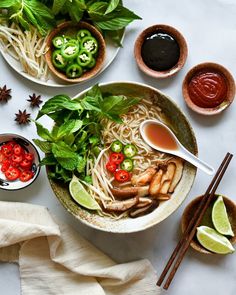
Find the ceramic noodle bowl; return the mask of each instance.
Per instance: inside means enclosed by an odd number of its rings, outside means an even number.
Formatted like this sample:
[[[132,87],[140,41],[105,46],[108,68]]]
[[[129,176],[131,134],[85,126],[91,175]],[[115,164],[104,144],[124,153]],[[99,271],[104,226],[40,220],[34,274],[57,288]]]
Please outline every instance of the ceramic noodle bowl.
[[[182,177],[174,192],[171,196],[170,200],[163,202],[152,212],[146,215],[132,219],[128,217],[117,220],[107,217],[100,216],[94,212],[86,210],[81,207],[71,198],[67,184],[50,179],[51,186],[56,196],[67,211],[71,213],[75,218],[85,224],[97,229],[109,232],[118,233],[128,233],[140,231],[146,229],[159,223],[172,214],[181,204],[187,196],[193,184],[196,173],[196,168],[185,161],[184,165]],[[109,93],[112,95],[124,95],[128,97],[137,97],[150,100],[161,109],[163,113],[168,119],[169,126],[173,128],[177,137],[182,144],[186,148],[192,153],[197,155],[197,145],[194,133],[188,121],[185,116],[179,108],[171,99],[161,92],[156,89],[146,85],[132,82],[111,82],[109,83],[100,85],[102,92]],[[87,89],[78,95],[81,99],[88,90]]]

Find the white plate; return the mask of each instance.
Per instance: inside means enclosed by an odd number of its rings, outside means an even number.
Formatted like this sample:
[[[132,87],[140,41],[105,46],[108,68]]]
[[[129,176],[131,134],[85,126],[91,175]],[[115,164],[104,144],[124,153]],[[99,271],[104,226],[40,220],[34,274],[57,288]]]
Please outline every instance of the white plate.
[[[5,53],[0,43],[0,51],[2,55],[8,64],[18,73],[25,78],[38,84],[53,87],[67,87],[77,85],[76,83],[66,83],[58,78],[52,74],[49,74],[49,80],[46,81],[38,78],[33,77],[30,75],[24,72],[22,67],[19,61],[16,60],[6,52]],[[112,62],[114,60],[120,49],[120,47],[115,46],[111,39],[107,37],[105,38],[106,46],[106,57],[104,63],[104,64],[101,70],[96,76],[102,73]],[[121,43],[123,43],[125,32],[124,30],[124,32],[121,41]],[[83,82],[78,83],[80,84],[89,81],[87,80]],[[92,80],[95,76],[91,78]]]

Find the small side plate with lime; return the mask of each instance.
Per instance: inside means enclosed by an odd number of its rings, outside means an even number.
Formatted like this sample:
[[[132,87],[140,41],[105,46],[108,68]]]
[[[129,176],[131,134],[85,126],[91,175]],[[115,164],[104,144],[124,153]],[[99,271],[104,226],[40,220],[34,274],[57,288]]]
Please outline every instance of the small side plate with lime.
[[[206,254],[229,254],[234,252],[235,250],[233,246],[236,242],[236,204],[231,200],[224,196],[220,195],[215,195],[202,220],[200,225],[197,229],[197,233],[191,243],[191,247],[199,252]],[[183,233],[184,232],[196,209],[199,205],[201,201],[203,196],[201,196],[196,198],[186,207],[182,216],[181,224]]]

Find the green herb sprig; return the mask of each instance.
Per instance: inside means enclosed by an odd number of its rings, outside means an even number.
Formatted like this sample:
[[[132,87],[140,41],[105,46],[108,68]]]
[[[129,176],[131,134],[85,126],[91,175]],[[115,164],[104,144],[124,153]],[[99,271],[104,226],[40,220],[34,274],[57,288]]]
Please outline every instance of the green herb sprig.
[[[120,43],[123,29],[133,21],[141,18],[129,9],[123,6],[121,0],[104,0],[100,1],[94,0],[0,0],[0,12],[4,9],[4,13],[0,14],[0,18],[6,18],[10,21],[18,23],[26,30],[29,30],[29,24],[30,24],[36,27],[42,35],[46,35],[49,30],[58,22],[65,20],[71,20],[78,23],[81,19],[87,21],[93,24],[106,35],[110,36],[116,44],[121,45]]]
[[[87,160],[96,158],[101,150],[102,146],[101,131],[103,127],[100,122],[103,117],[113,120],[118,123],[122,123],[121,115],[127,113],[130,107],[138,103],[141,99],[137,98],[129,98],[123,95],[104,95],[98,85],[94,85],[86,94],[82,99],[78,98],[72,100],[66,95],[58,95],[51,98],[44,104],[39,112],[35,122],[38,134],[42,139],[35,139],[34,142],[46,155],[40,164],[49,166],[49,177],[67,182],[71,180],[73,174],[77,174],[79,178],[89,182],[91,180],[89,175],[86,175],[86,169]],[[51,131],[50,131],[38,122],[38,119],[45,115],[49,116],[55,123]]]

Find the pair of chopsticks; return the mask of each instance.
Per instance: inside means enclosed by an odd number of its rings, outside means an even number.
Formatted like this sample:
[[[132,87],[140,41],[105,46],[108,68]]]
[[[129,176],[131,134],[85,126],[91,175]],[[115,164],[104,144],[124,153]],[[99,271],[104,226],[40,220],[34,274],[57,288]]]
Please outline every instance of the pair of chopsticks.
[[[168,289],[181,263],[196,232],[196,230],[200,223],[210,203],[213,198],[223,176],[233,156],[231,153],[227,153],[210,184],[206,191],[198,208],[192,218],[190,222],[173,252],[164,269],[160,276],[159,280],[158,280],[156,285],[161,286],[167,274],[169,274],[163,287],[166,291]]]

